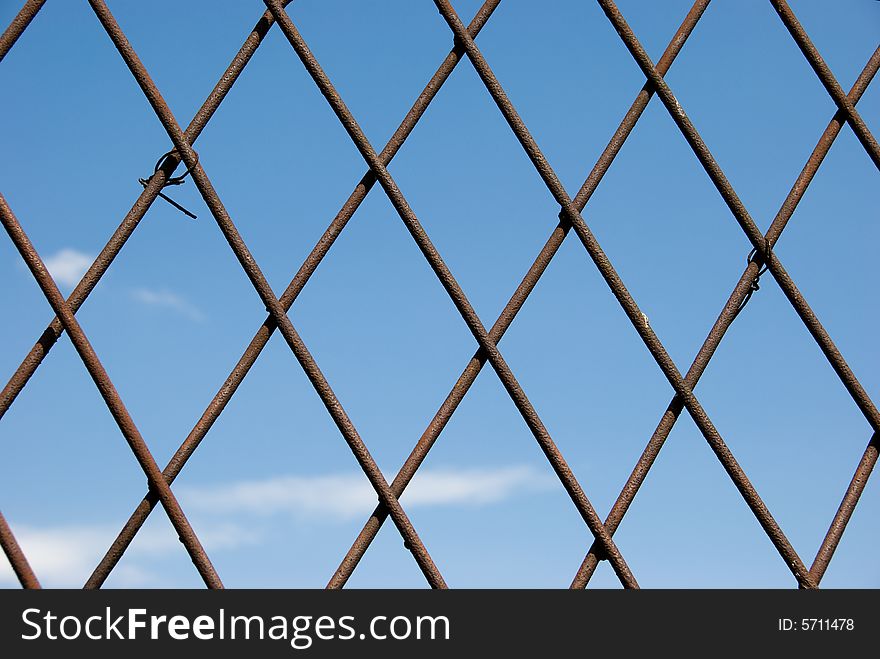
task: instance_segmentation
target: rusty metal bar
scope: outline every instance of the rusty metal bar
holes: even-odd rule
[[[21,9],[0,37],[0,63],[4,59],[6,55],[46,2],[46,0],[27,0]]]
[[[686,384],[676,366],[649,324],[611,263],[572,202],[474,42],[463,30],[460,20],[448,0],[434,0],[443,17],[458,39],[462,41],[475,69],[544,182],[570,222],[585,248],[651,354],[673,388],[681,397],[692,418],[774,545],[799,582],[806,586],[813,586],[809,572],[736,460],[690,388]],[[653,83],[658,92],[664,79],[653,69]]]
[[[143,92],[189,170],[195,184],[239,262],[315,389],[345,439],[362,469],[381,500],[389,507],[393,519],[404,540],[432,587],[445,588],[446,584],[399,502],[393,494],[378,467],[334,393],[283,309],[216,193],[196,155],[162,96],[103,0],[89,0],[90,5]],[[167,488],[167,484],[162,477],[162,484]]]
[[[234,368],[191,431],[169,462],[163,473],[170,484],[178,475],[218,418],[259,356],[277,327],[270,313],[260,327]],[[284,310],[288,311],[335,241],[375,184],[375,176],[368,169],[355,188],[279,299]],[[380,154],[380,158],[386,165],[391,162],[463,55],[463,49],[456,47],[447,56],[430,80]],[[147,492],[85,585],[86,588],[98,588],[107,578],[158,502],[153,493]],[[499,4],[501,0],[487,0],[475,16],[468,29],[474,35],[478,34]]]
[[[793,281],[784,268],[779,258],[769,250],[762,234],[673,93],[661,76],[657,73],[649,57],[612,0],[597,0],[633,57],[648,79],[655,85],[658,95],[755,250],[760,265],[766,264],[770,272],[820,348],[873,430],[880,430],[880,413]]]
[[[73,313],[35,249],[3,197],[0,193],[0,220],[57,316],[63,325],[119,428],[129,445],[151,486],[157,493],[172,524],[204,581],[210,588],[222,588],[221,581],[173,493],[163,478],[160,470],[129,413]]]
[[[810,570],[812,578],[818,583],[825,574],[832,557],[838,546],[848,523],[863,492],[869,478],[877,462],[878,456],[878,433],[875,431],[860,460],[855,473],[816,556]]]
[[[381,153],[377,155],[284,9],[292,0],[263,0],[268,8],[186,130],[182,130],[103,0],[88,0],[176,148],[162,162],[107,244],[66,301],[7,203],[0,194],[0,219],[56,315],[0,394],[1,419],[65,330],[149,481],[149,490],[85,586],[100,587],[156,505],[161,502],[206,585],[221,589],[222,583],[169,487],[227,404],[278,327],[380,498],[378,505],[329,583],[330,588],[343,587],[389,514],[431,586],[447,586],[398,501],[487,360],[493,367],[595,539],[571,587],[585,587],[600,560],[608,558],[624,587],[639,587],[612,538],[683,409],[687,410],[802,588],[818,588],[877,461],[880,413],[772,250],[844,124],[848,122],[874,164],[880,169],[880,147],[855,107],[880,67],[880,47],[876,50],[847,96],[785,0],[769,0],[838,109],[767,231],[762,235],[663,77],[710,1],[698,0],[655,67],[612,0],[597,0],[648,80],[573,201],[569,197],[473,40],[501,0],[487,0],[468,28],[464,27],[448,0],[434,1],[455,36],[455,45]],[[181,162],[193,171],[193,180],[239,262],[266,307],[268,316],[221,388],[162,473],[75,316]],[[392,483],[388,484],[287,315],[290,307],[377,180],[476,339],[479,347]],[[805,567],[692,392],[764,268],[769,270],[874,431],[809,571]],[[498,344],[572,228],[676,393],[603,525],[498,348]],[[192,146],[276,19],[293,48],[370,167],[280,298],[276,298],[201,166]],[[684,379],[580,215],[656,91],[755,250],[749,262]],[[561,209],[557,226],[488,333],[386,168],[465,53]],[[0,543],[23,587],[41,587],[4,517],[0,513]],[[46,0],[28,0],[0,37],[1,62],[43,6]]]
[[[612,534],[617,530],[673,427],[683,410],[681,399],[677,395],[671,401],[605,521],[606,526]],[[838,111],[827,126],[765,235],[765,240],[772,246],[776,244],[842,128],[846,117],[844,111]],[[758,264],[751,260],[736,285],[687,373],[685,380],[691,388],[696,386],[741,307],[759,270]],[[850,91],[849,97],[854,104],[860,100],[880,67],[880,47],[871,57]],[[594,543],[571,584],[572,588],[585,588],[601,559],[601,548]],[[857,473],[858,478],[848,492],[849,500],[840,506],[848,520],[873,465],[861,469]],[[836,535],[838,540],[847,522],[843,520],[838,524],[832,524],[832,528],[840,530]],[[813,565],[811,572],[817,586],[822,577]],[[870,460],[870,446],[866,456],[863,460]],[[872,454],[876,462],[876,445]]]
[[[158,171],[150,177],[145,188],[67,300],[73,312],[77,312],[120,252],[181,161],[173,154],[164,160]],[[274,21],[267,10],[256,24],[240,49],[192,120],[186,131],[187,138],[194,143],[260,45]],[[0,394],[0,420],[4,415],[63,333],[63,327],[58,318],[54,318],[25,357]],[[293,0],[285,0],[286,5]]]
[[[845,113],[846,118],[858,139],[877,168],[880,169],[880,147],[860,115],[815,47],[801,24],[788,4],[785,0],[770,0],[771,4],[828,93],[841,110]]]
[[[20,547],[15,537],[4,516],[0,512],[0,546],[3,550],[11,565],[14,572],[23,588],[28,589],[40,589],[41,586],[26,557]]]
[[[441,433],[476,379],[486,362],[485,352],[478,348],[391,484],[392,488],[399,497],[413,478]],[[510,326],[568,235],[571,225],[561,220],[553,231],[512,296],[489,331],[489,337],[496,345]],[[650,83],[646,83],[638,94],[606,147],[573,201],[579,212],[583,210],[646,108],[653,93]],[[344,586],[387,518],[387,511],[379,504],[369,518],[326,587],[336,590]],[[711,0],[697,0],[676,32],[658,63],[658,69],[665,73],[676,58]]]
[[[601,524],[598,516],[557,447],[496,346],[489,338],[484,327],[463,291],[445,264],[393,179],[376,154],[365,135],[314,57],[289,16],[276,0],[265,0],[284,34],[374,174],[412,237],[438,278],[498,375],[508,393],[581,514],[589,529],[603,544],[614,569],[622,583],[628,587],[638,587],[636,580],[616,546]],[[469,38],[466,28],[462,25],[462,32]]]

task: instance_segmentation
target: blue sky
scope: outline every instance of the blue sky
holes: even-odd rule
[[[49,2],[0,67],[0,189],[67,293],[131,206],[169,140],[86,2]],[[283,340],[276,335],[174,487],[227,587],[322,587],[330,577],[377,499]],[[192,222],[159,199],[77,316],[152,450],[163,466],[197,420],[266,314],[192,183],[168,191],[200,217]],[[295,303],[291,317],[390,482],[474,351],[474,340],[377,185]],[[810,565],[871,432],[769,274],[743,314],[737,319],[697,389],[700,400],[803,560]],[[567,587],[592,539],[492,370],[485,368],[401,501],[450,586]],[[501,344],[501,350],[602,517],[607,513],[671,398],[671,390],[579,243],[570,236]],[[281,33],[274,28],[196,145],[202,164],[271,284],[279,295],[367,168]],[[677,364],[685,372],[740,274],[751,246],[659,101],[655,98],[583,214]],[[467,60],[461,62],[389,169],[486,325],[491,325],[554,226],[559,211]],[[145,478],[65,336],[0,423],[0,506],[46,586],[81,585],[144,493]],[[767,1],[715,0],[666,78],[759,226],[766,229],[836,108]],[[580,186],[645,80],[595,2],[503,2],[476,41],[571,195]],[[792,587],[794,580],[690,419],[682,416],[615,538],[642,587]],[[880,392],[877,341],[877,172],[849,128],[845,127],[775,250],[874,400]],[[289,13],[378,151],[451,47],[451,34],[431,2],[295,1]],[[182,125],[188,123],[263,10],[260,1],[116,2],[109,5]],[[843,87],[848,89],[878,44],[880,4],[866,0],[833,3],[803,0],[790,3]],[[0,240],[0,373],[6,382],[53,314],[8,239]],[[199,586],[201,582],[162,511],[156,511],[107,586]],[[823,582],[828,587],[879,587],[880,492],[871,480]],[[350,586],[423,587],[424,578],[388,523],[351,579]],[[655,61],[686,14],[690,2],[620,0],[620,8]],[[875,84],[858,107],[876,134],[880,96]],[[610,567],[602,563],[591,585],[618,587]],[[481,3],[457,0],[455,8],[467,22]],[[0,21],[7,25],[20,3],[3,0]],[[4,565],[0,585],[15,585]]]

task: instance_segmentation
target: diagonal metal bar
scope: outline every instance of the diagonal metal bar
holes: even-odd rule
[[[0,37],[0,63],[5,57],[9,51],[43,6],[47,0],[27,0],[24,4],[22,8],[13,19],[10,24]]]
[[[868,83],[864,71],[847,97],[785,0],[770,0],[786,27],[839,109],[766,234],[761,234],[664,79],[664,58],[655,67],[611,0],[598,1],[649,81],[574,200],[569,199],[474,42],[477,31],[465,31],[448,0],[434,0],[456,37],[452,70],[465,52],[561,208],[560,222],[488,335],[386,169],[408,132],[395,144],[396,134],[378,157],[283,9],[291,0],[265,0],[270,9],[263,16],[265,29],[281,14],[282,29],[370,167],[281,298],[276,299],[222,205],[201,166],[195,183],[270,314],[232,373],[162,474],[74,316],[182,160],[192,167],[199,160],[191,146],[241,69],[235,60],[211,95],[226,87],[215,100],[209,97],[200,111],[209,113],[193,135],[199,116],[183,132],[102,0],[89,1],[178,150],[166,159],[66,303],[4,198],[0,195],[0,219],[57,315],[0,395],[0,419],[65,329],[149,480],[151,488],[90,581],[94,580],[109,557],[113,559],[97,584],[101,584],[158,501],[164,505],[176,529],[170,485],[234,393],[277,326],[314,385],[381,500],[358,541],[377,518],[376,532],[389,513],[432,586],[446,586],[421,545],[413,547],[405,530],[412,529],[397,501],[487,359],[493,366],[596,538],[573,586],[585,585],[599,560],[608,555],[624,586],[638,586],[619,569],[629,570],[611,539],[682,410],[687,409],[802,587],[818,587],[878,459],[877,410],[772,250],[843,124],[849,123],[876,167],[880,168],[877,144],[855,106]],[[378,179],[480,346],[390,487],[382,476],[290,322],[287,311],[354,212]],[[692,393],[724,335],[753,289],[765,263],[874,431],[808,574],[784,535],[761,518],[763,503],[758,497]],[[572,226],[676,393],[604,525],[599,519],[564,462],[539,418],[496,347]],[[580,214],[643,109],[635,110],[644,95],[644,105],[656,91],[753,246],[755,253],[684,379],[639,311]],[[0,513],[0,542],[23,586],[40,587],[4,517]],[[28,0],[0,38],[1,62],[46,1]],[[362,547],[355,543],[331,583],[343,584],[370,543],[371,537]],[[196,554],[182,533],[181,538],[207,584],[211,566],[194,533]],[[879,47],[866,69],[877,71]],[[178,506],[183,531],[193,532]],[[298,51],[285,18],[302,46]],[[121,552],[111,557],[122,538]]]
[[[597,0],[633,57],[646,76],[655,86],[659,97],[749,240],[756,251],[758,264],[767,266],[769,271],[824,354],[846,389],[874,431],[880,430],[880,413],[852,370],[778,258],[767,246],[762,233],[753,220],[682,107],[662,77],[657,73],[651,60],[630,28],[612,0]]]
[[[635,467],[626,482],[605,521],[606,526],[612,534],[617,530],[683,409],[682,400],[676,395],[669,404]],[[838,111],[827,126],[765,235],[765,239],[771,247],[777,242],[841,130],[847,117],[843,111]],[[758,275],[759,267],[754,260],[750,260],[687,373],[685,381],[692,389],[696,386],[750,292],[752,283]],[[873,465],[857,469],[857,477],[848,491],[848,498],[841,507],[847,517],[839,523],[831,523],[838,541]],[[868,87],[880,67],[880,48],[878,48],[868,62],[855,83],[849,95],[853,103],[857,103]],[[572,588],[585,588],[601,559],[601,547],[594,542],[571,584]],[[876,445],[870,445],[863,460],[876,460]],[[811,573],[817,585],[822,578],[813,565]]]
[[[173,482],[221,414],[267,344],[277,327],[270,313],[260,327],[234,368],[191,431],[169,462],[163,473],[169,484]],[[376,182],[373,172],[368,170],[356,185],[353,191],[298,271],[279,300],[285,311],[289,309]],[[436,71],[380,154],[380,159],[387,165],[397,153],[411,133],[440,89],[463,56],[463,48],[455,47],[446,57]],[[158,503],[154,493],[147,492],[85,585],[86,588],[98,588],[106,579]],[[478,34],[499,4],[501,0],[487,0],[475,16],[468,29],[474,35]]]
[[[15,537],[4,516],[0,512],[0,546],[3,550],[9,561],[15,574],[23,588],[30,589],[40,589],[41,586],[26,557],[20,547]]]
[[[135,230],[180,162],[180,158],[173,154],[166,158],[157,172],[149,178],[147,185],[90,267],[66,300],[75,314],[91,293]],[[186,131],[187,139],[193,144],[230,90],[274,23],[270,13],[266,11],[256,24],[239,51],[194,117]],[[3,417],[64,331],[59,318],[54,318],[30,350],[0,393],[0,420]],[[287,5],[292,0],[284,0]]]
[[[393,494],[378,467],[337,398],[282,307],[240,235],[213,187],[195,153],[159,91],[103,0],[89,0],[90,5],[143,92],[189,170],[195,184],[239,262],[322,401],[347,442],[352,452],[380,499],[389,507],[393,519],[404,540],[432,587],[445,588],[446,584],[399,502]],[[167,488],[167,484],[162,477],[162,484]]]
[[[676,123],[757,252],[761,263],[766,263],[770,272],[816,341],[854,401],[868,421],[875,433],[860,462],[853,480],[814,562],[815,573],[811,570],[811,581],[823,574],[864,486],[864,478],[876,462],[876,434],[880,428],[880,416],[876,407],[803,297],[774,254],[761,245],[760,233],[675,97],[661,79],[658,93]],[[648,57],[614,4],[608,0],[599,0],[602,7],[645,75],[654,81],[657,77]],[[847,111],[848,118],[854,115]]]
[[[156,491],[172,524],[204,581],[210,588],[222,588],[222,583],[207,555],[170,488],[163,478],[160,470],[129,413],[73,313],[17,219],[12,212],[4,197],[0,193],[0,220],[10,237],[68,334],[74,346],[147,478],[151,487]]]
[[[849,485],[843,499],[815,558],[810,571],[813,578],[817,583],[822,579],[837,548],[870,476],[877,462],[880,449],[880,439],[876,431],[872,436]]]
[[[785,0],[770,0],[771,4],[828,93],[841,110],[845,113],[848,122],[859,140],[876,167],[880,170],[880,146],[851,101],[845,93],[788,4]]]
[[[373,149],[365,135],[320,66],[288,15],[276,0],[265,0],[284,34],[374,174],[406,227],[494,368],[508,393],[581,514],[593,535],[603,543],[612,566],[623,584],[628,587],[638,587],[636,580],[619,551],[603,527],[595,510],[505,361],[497,347],[489,338],[483,325],[463,291],[445,264],[392,177]],[[462,30],[469,39],[466,29],[462,24]]]
[[[145,188],[131,209],[68,299],[68,303],[74,314],[79,309],[125,244],[181,161],[173,153],[149,180]],[[228,93],[274,23],[271,13],[265,11],[224,73],[194,117],[185,133],[191,142],[195,141]],[[0,394],[0,417],[1,419],[65,330],[57,316],[43,333],[18,368]],[[3,36],[11,35],[8,50],[44,3],[29,2],[19,15],[24,17],[14,22]],[[152,489],[149,496],[158,504],[161,499]],[[285,6],[293,0],[284,0]]]
[[[460,20],[448,0],[434,0],[441,14],[457,38],[463,42],[472,64],[550,192],[561,207],[564,215],[571,223],[577,235],[644,343],[676,393],[680,395],[689,413],[773,544],[800,583],[806,586],[813,586],[807,569],[736,460],[691,389],[687,386],[673,361],[658,338],[594,236],[575,207],[535,141],[527,129],[473,40],[463,30]],[[655,88],[659,90],[657,82],[652,79]],[[661,84],[663,79],[654,71]]]
[[[392,488],[399,497],[413,478],[441,433],[470,389],[486,362],[485,353],[479,348],[472,357],[391,484]],[[496,345],[510,326],[568,235],[571,225],[561,219],[489,332],[489,337]],[[583,210],[646,108],[653,93],[650,83],[646,83],[638,94],[606,147],[573,201],[579,212]],[[327,588],[336,589],[345,585],[387,518],[387,512],[380,504],[373,512],[329,582]],[[711,0],[697,0],[676,32],[658,63],[658,67],[664,74],[678,55]]]

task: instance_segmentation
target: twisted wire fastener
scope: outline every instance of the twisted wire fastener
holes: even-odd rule
[[[160,191],[157,195],[189,217],[193,219],[197,219],[196,215]],[[169,177],[164,184],[162,188],[174,185],[180,185],[184,183],[186,178],[191,172],[193,168],[188,168],[182,175],[175,177]],[[169,157],[176,154],[175,149],[162,155],[155,164],[153,175],[158,172],[163,162]],[[148,180],[140,177],[138,181],[145,189],[148,184]],[[198,164],[198,155],[196,152],[196,163],[193,165]]]
[[[753,294],[760,289],[759,279],[768,270],[768,266],[766,262],[764,262],[751,283],[747,294],[739,306],[734,314],[734,320],[750,300]],[[750,252],[747,258],[747,263],[751,264],[752,262],[756,261],[757,251],[754,247]],[[769,241],[767,245],[768,256],[769,258],[770,250]]]

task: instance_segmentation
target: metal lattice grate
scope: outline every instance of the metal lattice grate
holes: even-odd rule
[[[0,196],[0,219],[56,315],[0,394],[0,416],[6,413],[57,341],[66,331],[151,486],[86,584],[87,589],[101,587],[155,507],[162,505],[207,587],[218,588],[223,584],[170,487],[214,424],[276,330],[288,344],[381,500],[328,584],[332,588],[343,587],[389,516],[431,587],[444,588],[447,584],[398,500],[486,363],[495,371],[594,538],[571,587],[585,588],[601,560],[608,560],[623,587],[636,588],[639,583],[612,539],[678,418],[686,409],[801,588],[818,587],[876,462],[880,414],[773,250],[844,124],[848,124],[876,167],[880,168],[880,147],[855,107],[880,67],[880,47],[875,51],[848,94],[844,92],[784,0],[769,1],[838,108],[765,235],[761,233],[663,77],[705,12],[710,0],[697,0],[656,64],[651,61],[612,0],[597,1],[647,80],[585,182],[572,198],[563,187],[474,41],[501,1],[487,0],[467,27],[447,0],[434,0],[456,43],[381,152],[375,151],[300,34],[282,0],[265,0],[268,8],[186,130],[181,127],[103,0],[88,0],[94,12],[139,85],[175,148],[161,159],[136,202],[70,296],[65,300],[5,199]],[[163,471],[157,464],[75,316],[163,188],[183,178],[173,174],[183,164],[268,313],[238,363]],[[287,314],[328,251],[376,183],[380,186],[467,325],[478,347],[395,478],[387,482]],[[784,534],[693,392],[733,320],[743,309],[765,271],[776,281],[874,432],[812,565],[808,568]],[[675,393],[605,521],[599,516],[497,346],[572,229]],[[277,299],[214,188],[192,147],[265,37],[276,23],[366,162],[367,170],[285,291]],[[668,354],[581,215],[592,196],[654,95],[658,96],[753,247],[752,256],[692,364],[683,376]],[[440,255],[387,168],[454,69],[467,57],[560,209],[559,221],[497,320],[487,330]],[[39,583],[4,518],[0,515],[0,542],[23,587],[38,588]],[[28,0],[0,39],[0,60],[7,54],[46,1]]]

